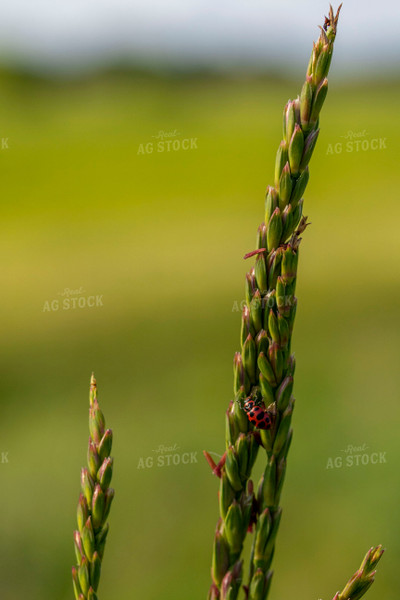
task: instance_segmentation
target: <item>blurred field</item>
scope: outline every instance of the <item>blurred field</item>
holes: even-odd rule
[[[91,370],[96,373],[103,410],[115,436],[115,500],[100,589],[101,599],[204,600],[208,586],[212,538],[217,516],[217,483],[202,457],[203,448],[222,454],[224,441],[224,412],[232,394],[232,357],[239,344],[240,311],[246,268],[242,255],[254,248],[256,228],[263,219],[264,189],[272,180],[275,151],[281,138],[281,113],[286,100],[299,92],[303,74],[293,81],[203,78],[149,78],[115,74],[69,83],[30,80],[2,73],[0,102],[1,134],[9,143],[1,152],[1,201],[2,301],[0,452],[8,452],[8,463],[0,464],[1,600],[71,599],[70,568],[74,561],[72,538],[79,487],[79,471],[86,461],[88,388]],[[396,567],[400,558],[398,499],[400,492],[398,430],[399,287],[398,178],[400,123],[398,117],[399,83],[347,87],[333,76],[321,121],[322,130],[312,163],[305,210],[313,224],[303,236],[297,292],[299,306],[293,346],[297,357],[295,431],[283,497],[283,516],[274,565],[275,572],[271,598],[330,599],[355,571],[368,547],[382,542],[387,549],[368,600],[398,598]],[[347,445],[363,446],[386,455],[382,464],[326,469],[328,459],[342,456]],[[197,149],[137,154],[141,144],[157,141],[152,135],[175,130],[181,139],[196,139]],[[66,289],[82,288],[84,297],[100,295],[102,306],[53,311],[42,310]],[[178,453],[193,452],[191,464],[137,469],[140,459],[153,456],[160,445],[179,447]],[[364,140],[385,139],[378,150],[330,152],[330,145],[347,142],[343,135],[365,131]]]

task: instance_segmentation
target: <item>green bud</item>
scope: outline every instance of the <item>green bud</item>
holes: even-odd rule
[[[267,237],[268,251],[270,252],[274,249],[276,249],[279,245],[282,233],[282,220],[279,208],[276,208],[270,219],[268,226],[267,233]]]
[[[96,445],[90,437],[89,439],[87,457],[89,467],[90,475],[95,479],[99,468],[101,464],[100,458],[97,451]]]
[[[219,600],[220,596],[219,589],[213,582],[212,585],[211,585],[207,596],[207,600]]]
[[[76,567],[72,567],[72,576],[73,586],[75,598],[77,600],[79,600],[81,593],[81,589],[79,581],[78,572],[78,571]]]
[[[229,482],[228,475],[227,477],[226,471],[222,471],[222,474],[220,479],[219,502],[220,514],[225,521],[227,512],[231,504],[235,497],[235,493],[232,487]]]
[[[278,206],[278,194],[276,189],[268,185],[265,206],[265,212],[266,210],[265,219],[265,224],[269,223],[271,217],[274,211]]]
[[[276,306],[276,298],[275,300],[276,293],[274,289],[263,298],[264,320],[263,326],[264,330],[268,330],[268,319],[269,309],[271,308],[275,308]]]
[[[246,414],[243,409],[243,407],[246,397],[243,387],[242,386],[236,395],[234,404],[233,405],[233,415],[239,431],[247,432],[249,428],[249,422]]]
[[[309,119],[311,112],[313,93],[312,77],[306,75],[306,80],[304,84],[301,92],[300,101],[300,106],[301,126],[303,130],[307,130],[309,123]]]
[[[303,200],[302,198],[297,205],[293,212],[292,222],[292,226],[293,230],[296,228],[302,216]]]
[[[243,519],[240,506],[236,500],[233,501],[228,510],[224,524],[224,530],[225,536],[230,548],[231,560],[240,555],[245,532],[243,530]]]
[[[298,256],[298,252],[293,250],[292,248],[288,247],[283,253],[282,258],[281,275],[282,279],[285,284],[291,284],[294,280],[296,276],[297,272]]]
[[[243,365],[251,383],[255,383],[255,378],[256,356],[256,348],[255,343],[253,337],[249,334],[244,343],[242,353]]]
[[[313,82],[317,87],[319,83],[324,79],[328,72],[330,60],[330,58],[327,45],[324,45],[316,61],[315,69],[313,75]],[[315,104],[315,98],[314,101]]]
[[[247,471],[246,478],[250,478],[251,472],[257,457],[259,446],[259,444],[256,439],[255,436],[250,433],[247,437],[248,439],[248,458]]]
[[[225,470],[232,488],[236,491],[240,491],[243,487],[239,473],[239,467],[236,455],[234,450],[232,446],[227,449],[226,453]]]
[[[262,328],[263,318],[262,306],[262,302],[261,295],[259,290],[257,290],[254,295],[252,300],[250,304],[250,318],[254,331],[259,332]]]
[[[282,257],[282,249],[278,248],[276,251],[271,254],[268,262],[269,268],[269,275],[268,273],[269,281],[269,285],[270,289],[274,289],[276,286],[277,278],[280,273],[280,265]],[[274,297],[271,302],[263,306],[270,308],[276,305]],[[267,323],[264,323],[264,328],[266,328]],[[268,295],[268,300],[270,297]]]
[[[215,535],[213,548],[212,565],[212,576],[213,580],[218,587],[221,583],[223,578],[228,570],[229,566],[229,548],[222,534],[218,530]]]
[[[280,346],[282,349],[286,349],[289,341],[290,336],[289,325],[286,319],[279,313],[278,316],[278,325],[280,341]]]
[[[283,354],[279,347],[279,344],[274,342],[270,346],[268,352],[268,358],[271,365],[273,369],[275,374],[276,380],[279,383],[282,377],[283,371],[284,362],[283,358]]]
[[[280,339],[279,335],[279,331],[277,318],[273,310],[271,308],[269,312],[268,325],[268,330],[273,341],[279,343]]]
[[[111,452],[113,437],[112,431],[111,429],[107,429],[104,434],[99,444],[98,449],[98,453],[101,461],[102,461],[108,456],[110,456]]]
[[[82,532],[83,527],[89,515],[88,507],[87,502],[83,494],[81,493],[79,497],[78,505],[77,510],[77,519],[79,532]]]
[[[249,444],[247,437],[244,433],[240,433],[236,441],[235,448],[236,446],[236,452],[239,468],[239,475],[242,482],[246,481],[246,476],[248,464],[248,460]]]
[[[266,247],[266,227],[265,223],[263,223],[258,227],[256,245],[257,249],[267,248]]]
[[[292,136],[290,140],[288,154],[289,158],[290,170],[293,176],[297,176],[299,172],[301,160],[303,155],[304,143],[304,136],[300,126],[296,123]]]
[[[297,309],[297,298],[293,298],[292,306],[290,310],[288,321],[290,334],[292,334],[294,325],[295,317]]]
[[[245,305],[242,311],[241,331],[240,338],[242,347],[244,343],[249,334],[254,335],[255,333],[254,328],[251,322],[249,306]]]
[[[101,561],[98,552],[94,552],[93,557],[93,559],[90,566],[90,575],[91,583],[93,590],[93,591],[97,591],[98,586],[99,584],[101,569]]]
[[[285,206],[289,203],[291,195],[293,185],[289,163],[287,161],[282,171],[281,176],[279,182],[279,207],[282,212]]]
[[[286,239],[290,237],[294,230],[293,221],[293,212],[291,204],[288,204],[285,208],[282,213],[282,217],[283,229],[281,237],[282,241],[286,241]]]
[[[286,115],[286,123],[285,140],[289,141],[291,139],[294,129],[296,122],[295,105],[295,101],[289,101],[285,107]]]
[[[295,208],[301,199],[307,185],[309,178],[309,170],[307,166],[297,179],[292,190],[291,199],[291,204],[293,209]]]
[[[266,575],[262,569],[258,568],[253,575],[250,585],[249,590],[249,600],[264,600],[266,597]]]
[[[277,188],[279,184],[280,178],[284,167],[288,160],[288,147],[286,141],[281,141],[280,145],[277,152],[275,166],[275,187]]]
[[[102,528],[96,535],[95,538],[96,538],[96,542],[97,550],[101,559],[103,559],[105,545],[109,529],[109,526],[107,522]]]
[[[258,254],[256,258],[255,267],[255,275],[258,287],[261,292],[265,294],[268,290],[267,273],[266,262],[265,258],[263,254]]]
[[[290,427],[293,409],[293,405],[289,405],[286,409],[282,416],[277,433],[276,434],[275,441],[273,447],[273,453],[277,456],[279,455],[286,442]]]
[[[226,412],[226,441],[227,445],[235,443],[237,436],[239,432],[235,418],[232,412],[228,409]]]
[[[288,374],[293,377],[295,372],[296,363],[294,355],[291,355],[288,360]]]
[[[284,283],[281,276],[277,277],[276,292],[276,296],[277,306],[280,313],[284,316],[288,316],[290,312],[290,296]]]
[[[74,531],[74,546],[77,562],[79,565],[82,559],[85,555],[83,548],[82,541],[79,531]]]
[[[112,502],[114,498],[115,494],[115,490],[112,488],[108,488],[105,493],[105,504],[103,516],[103,522],[105,522],[109,514]]]
[[[269,342],[267,332],[263,329],[261,329],[257,335],[255,340],[256,344],[256,347],[257,355],[261,353],[262,351],[265,355],[267,353],[269,345]]]
[[[275,499],[276,497],[276,503],[279,504],[280,498],[281,493],[285,477],[286,471],[286,466],[287,462],[285,457],[285,453],[282,453],[284,457],[279,460],[277,467],[277,483]]]
[[[244,368],[242,357],[241,353],[237,352],[234,357],[234,394],[237,394],[241,387],[244,387],[246,394],[250,388],[250,384]]]
[[[250,305],[251,300],[257,288],[256,285],[255,277],[254,272],[254,268],[252,268],[250,272],[246,274],[245,291],[245,296],[247,304],[248,305]]]
[[[90,587],[88,593],[87,600],[98,600],[98,596],[97,595],[94,591],[92,587]],[[82,600],[84,600],[83,598]]]
[[[81,486],[83,494],[86,500],[88,506],[91,506],[92,498],[94,487],[94,482],[87,468],[83,468],[81,471]]]
[[[272,521],[272,526],[267,544],[265,548],[265,557],[270,557],[269,563],[271,561],[273,554],[275,543],[276,537],[278,532],[282,511],[280,507],[274,511]]]
[[[90,434],[95,443],[98,444],[103,436],[105,431],[105,421],[104,416],[98,404],[97,399],[95,399],[93,403],[89,409],[89,428]]]
[[[95,548],[95,538],[92,523],[91,517],[89,516],[82,531],[82,542],[83,548],[88,559],[91,562]]]
[[[92,510],[93,526],[96,530],[101,526],[103,522],[103,518],[105,502],[105,496],[99,484],[96,484],[92,500]]]
[[[218,600],[236,600],[240,589],[240,585],[242,580],[242,561],[237,561],[234,565],[231,570],[227,572],[222,582],[221,587],[221,594]]]
[[[264,553],[265,547],[268,541],[269,534],[272,524],[269,508],[266,508],[259,517],[255,534],[255,541],[253,561],[256,568],[265,568],[264,559]]]
[[[294,381],[292,376],[286,376],[280,385],[276,393],[276,400],[278,411],[281,412],[285,411],[289,404],[293,388],[293,381]]]
[[[267,464],[264,473],[261,494],[261,499],[260,506],[264,507],[275,508],[275,498],[276,476],[276,466],[275,457],[276,456],[272,455]]]
[[[305,141],[303,153],[300,164],[300,170],[303,171],[308,164],[310,160],[316,144],[320,130],[317,129],[312,131],[307,137]]]
[[[261,443],[265,450],[269,453],[272,451],[273,439],[273,433],[271,429],[267,430],[260,430],[259,435],[260,433]]]
[[[274,393],[272,387],[268,382],[264,376],[260,372],[259,378],[260,384],[263,400],[266,406],[267,406],[275,401]]]
[[[273,368],[272,368],[271,364],[262,351],[258,357],[257,363],[261,373],[263,376],[272,387],[276,387],[276,380]]]
[[[78,576],[80,587],[84,595],[87,596],[90,585],[89,568],[88,561],[85,556],[82,560],[80,565],[78,569]]]
[[[113,468],[113,458],[109,457],[103,460],[103,462],[98,472],[97,477],[102,489],[104,491],[108,488],[111,481]]]

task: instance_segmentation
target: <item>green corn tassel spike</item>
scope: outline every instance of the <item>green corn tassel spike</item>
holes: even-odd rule
[[[279,502],[286,471],[287,457],[293,435],[291,424],[294,402],[292,394],[295,362],[290,352],[297,301],[295,295],[299,243],[308,221],[303,214],[303,198],[309,178],[309,164],[318,139],[320,114],[328,89],[327,75],[331,61],[340,7],[335,16],[331,7],[318,40],[314,45],[300,97],[287,103],[283,114],[283,136],[275,160],[274,187],[267,187],[265,202],[265,220],[257,230],[257,250],[267,249],[256,253],[255,265],[246,276],[246,308],[242,318],[241,353],[236,353],[234,361],[234,386],[235,402],[231,401],[227,412],[225,453],[214,473],[220,477],[219,505],[220,515],[213,553],[212,581],[207,600],[236,600],[242,581],[242,563],[240,556],[248,526],[255,529],[248,580],[244,587],[246,600],[267,600],[272,574],[271,567],[281,515]],[[373,582],[373,568],[382,553],[379,547],[369,553],[362,566],[341,594],[337,593],[334,600],[358,600]],[[260,430],[248,420],[243,408],[247,397],[259,404],[264,403],[271,416],[271,428]],[[260,446],[267,463],[254,499],[251,471]],[[97,445],[105,434],[101,416],[93,411],[92,438]],[[100,560],[108,527],[104,526],[94,534]],[[90,508],[95,487],[87,476],[82,492]],[[100,472],[106,458],[96,447],[101,461]],[[85,516],[83,506],[80,518],[81,524]],[[82,594],[79,581],[76,593]]]
[[[112,431],[105,428],[104,416],[98,405],[96,380],[92,374],[90,387],[89,402],[89,427],[90,435],[87,454],[88,468],[83,468],[81,474],[81,483],[82,491],[80,495],[77,510],[78,531],[74,531],[74,542],[77,565],[72,571],[72,578],[75,597],[79,600],[95,600],[100,577],[101,565],[108,528],[106,521],[114,495],[114,490],[108,487],[112,476],[113,460],[109,455],[112,445]]]

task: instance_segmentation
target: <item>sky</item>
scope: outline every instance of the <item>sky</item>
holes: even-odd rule
[[[296,68],[305,61],[310,52],[311,41],[319,36],[318,24],[322,24],[324,15],[328,13],[329,3],[324,0],[65,0],[14,0],[0,4],[0,63],[5,64],[17,63],[37,69],[48,69],[58,72],[86,69],[122,60],[156,66],[162,65],[180,67],[197,65],[221,69],[236,67],[241,65],[258,69],[273,65]],[[393,0],[383,0],[373,3],[362,3],[358,0],[344,0],[339,26],[340,41],[335,50],[336,69],[344,73],[361,75],[365,69],[379,72],[398,69],[400,53],[400,5]]]

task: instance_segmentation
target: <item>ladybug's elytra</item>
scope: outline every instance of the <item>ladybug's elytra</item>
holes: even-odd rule
[[[270,429],[272,424],[270,415],[263,404],[263,406],[258,405],[253,399],[249,398],[244,403],[243,408],[246,413],[248,418],[250,422],[254,424],[256,428],[265,430]]]

